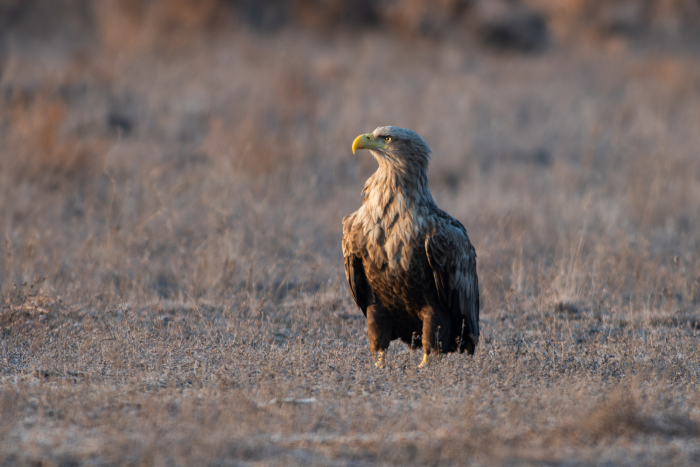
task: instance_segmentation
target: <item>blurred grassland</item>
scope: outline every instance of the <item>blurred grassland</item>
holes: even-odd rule
[[[700,63],[696,47],[698,7],[689,1],[365,2],[321,1],[260,2],[160,0],[149,1],[51,2],[0,1],[0,294],[0,463],[69,465],[278,463],[332,465],[374,464],[577,465],[692,465],[700,457],[697,336],[700,325]],[[359,207],[361,187],[376,165],[368,154],[350,152],[353,137],[387,123],[416,130],[435,151],[429,177],[437,204],[463,222],[478,253],[484,337],[475,356],[448,355],[427,372],[415,370],[420,356],[394,344],[387,371],[371,368],[363,318],[347,292],[340,248],[341,218]]]

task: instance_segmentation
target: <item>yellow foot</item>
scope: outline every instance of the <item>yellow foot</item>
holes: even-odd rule
[[[419,368],[424,368],[429,366],[430,362],[429,355],[428,353],[424,353],[423,359],[421,363],[418,367]]]
[[[381,351],[377,353],[377,360],[375,363],[375,367],[378,368],[384,368],[386,363],[385,352]]]

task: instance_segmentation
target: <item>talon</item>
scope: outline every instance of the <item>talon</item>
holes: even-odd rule
[[[430,363],[429,354],[430,353],[424,353],[423,359],[418,368],[423,368],[428,367]]]
[[[386,362],[385,357],[385,351],[381,351],[377,353],[377,360],[375,363],[375,367],[378,368],[384,368]]]

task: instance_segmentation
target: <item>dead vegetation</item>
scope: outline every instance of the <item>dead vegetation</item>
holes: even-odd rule
[[[198,10],[186,1],[102,2],[71,24],[80,26],[67,35],[48,27],[41,36],[22,1],[0,3],[15,21],[5,36],[0,92],[0,463],[11,465],[233,464],[300,465],[694,465],[700,455],[697,333],[700,328],[700,160],[697,156],[700,69],[682,41],[654,49],[629,39],[626,47],[609,47],[608,38],[568,46],[558,35],[554,16],[545,15],[554,38],[540,55],[505,55],[442,38],[415,40],[382,24],[408,20],[359,11],[374,27],[341,31],[319,29],[328,8],[345,24],[346,2],[295,2],[296,13],[315,33],[293,27],[235,28],[239,12],[259,15],[260,24],[273,24],[285,2],[252,11],[252,3],[211,1]],[[347,292],[340,251],[340,219],[359,205],[361,185],[374,168],[373,160],[350,154],[352,138],[383,123],[409,127],[420,133],[435,151],[429,181],[439,205],[465,223],[478,253],[484,335],[475,356],[448,355],[427,371],[415,369],[421,356],[400,345],[391,346],[387,370],[373,369],[367,350],[364,320]],[[459,16],[472,14],[455,2],[443,2]],[[546,12],[547,3],[532,1],[526,6]]]

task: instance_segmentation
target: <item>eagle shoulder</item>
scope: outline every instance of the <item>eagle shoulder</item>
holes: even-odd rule
[[[353,253],[357,253],[357,250],[354,246],[354,237],[355,233],[352,231],[357,212],[353,212],[351,215],[343,217],[342,221],[343,229],[342,242],[342,246],[343,256],[346,257]]]

